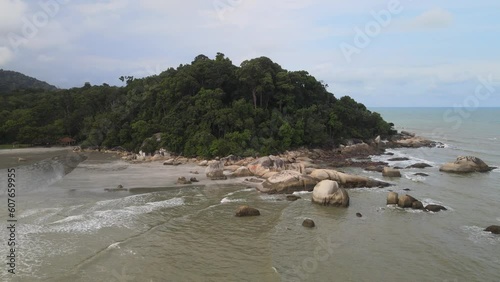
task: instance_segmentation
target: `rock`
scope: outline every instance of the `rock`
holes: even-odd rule
[[[190,180],[189,182],[185,177],[179,177],[177,180],[176,184],[191,184]]]
[[[500,234],[500,226],[494,225],[492,225],[483,230],[489,232],[490,232],[494,234]]]
[[[454,173],[460,173],[481,172],[487,172],[493,170],[494,168],[489,166],[480,159],[476,157],[470,156],[459,156],[454,163],[447,163],[440,167],[440,171]]]
[[[358,143],[360,144],[355,144],[343,147],[340,150],[341,154],[345,156],[356,156],[363,155],[363,156],[376,154],[377,153],[377,149],[365,143]]]
[[[412,204],[411,208],[414,209],[423,210],[424,208],[423,203],[420,201],[414,201]]]
[[[429,167],[433,167],[432,166],[426,163],[417,163],[406,167],[407,169],[410,168],[416,168],[421,169]]]
[[[356,213],[357,218],[358,217],[362,217],[362,214],[358,212],[359,213]]]
[[[404,169],[402,167],[396,166],[392,168],[398,170]]]
[[[337,182],[341,188],[356,188],[365,187],[369,188],[376,187],[386,187],[391,185],[391,184],[384,182],[361,176],[354,175],[350,175],[345,173],[334,170],[328,169],[317,169],[311,172],[310,176],[319,180],[319,181],[324,180],[332,180]]]
[[[236,165],[224,165],[224,170],[229,171],[232,173],[234,172],[242,166]]]
[[[381,172],[379,173],[383,172],[384,167],[382,166],[366,166],[368,167],[364,168],[364,170],[368,171],[372,171]]]
[[[411,191],[411,189],[407,188],[402,189],[405,191]]]
[[[262,189],[257,188],[262,192],[271,193],[285,193],[289,194],[298,191],[311,191],[317,183],[318,181],[314,178],[310,176],[301,174],[302,173],[295,171],[286,170],[279,172],[273,172],[273,175],[269,176],[262,184]]]
[[[413,133],[406,131],[401,131],[401,134],[406,136],[415,137],[415,133]]]
[[[398,204],[398,193],[394,192],[389,192],[388,196],[387,197],[387,205],[393,205]]]
[[[411,196],[407,194],[398,197],[398,207],[403,208],[411,208],[413,203],[413,202],[417,201],[416,199]]]
[[[223,174],[224,168],[224,162],[215,160],[214,161],[210,161],[208,165],[205,170],[205,173],[207,177],[211,180],[224,180],[228,178]]]
[[[412,137],[403,139],[395,141],[395,144],[400,146],[403,147],[411,148],[428,147],[433,147],[436,143],[433,141],[419,137]]]
[[[405,157],[398,157],[394,158],[388,159],[388,161],[406,161],[410,160],[409,158]]]
[[[312,202],[323,205],[330,205],[334,206],[347,207],[349,206],[349,196],[346,190],[342,188],[339,188],[337,181],[327,180],[323,180],[314,187],[312,197]]]
[[[196,177],[191,177],[189,181],[194,183],[195,182],[199,182],[199,179],[198,181]]]
[[[247,166],[251,173],[254,175],[263,177],[266,173],[271,172],[278,172],[285,169],[285,163],[281,158],[274,156],[269,156],[267,157],[263,157],[256,160],[252,162]]]
[[[150,159],[153,161],[157,161],[162,159],[164,157],[160,154],[156,154]]]
[[[286,198],[286,200],[291,201],[295,201],[299,199],[301,199],[301,197],[294,195],[287,195]]]
[[[200,166],[207,166],[208,165],[208,161],[206,160],[204,160],[200,162],[197,164]]]
[[[172,158],[170,159],[169,159],[163,162],[163,165],[174,165],[174,159]]]
[[[190,171],[191,174],[199,174],[199,172],[197,171]]]
[[[311,228],[315,227],[315,222],[313,220],[309,219],[305,219],[302,224],[302,226],[309,228]]]
[[[27,159],[19,157],[18,160],[18,162],[23,162],[27,161]]]
[[[416,173],[413,175],[418,176],[426,177],[429,176],[428,174],[424,173]]]
[[[386,155],[392,156],[395,154],[391,152],[387,152],[383,154]]]
[[[260,211],[254,208],[252,208],[246,205],[242,205],[244,206],[240,206],[236,211],[235,216],[239,217],[252,216],[258,216],[260,215]]]
[[[121,184],[119,185],[118,185],[116,189],[124,189],[124,188]]]
[[[246,177],[251,176],[253,175],[247,167],[243,166],[240,167],[233,172],[231,176],[236,177]]]
[[[431,211],[434,212],[438,212],[442,210],[447,210],[444,206],[432,204],[425,206],[425,210]]]
[[[388,167],[384,167],[383,172],[382,170],[382,175],[385,177],[401,177],[401,174],[399,170],[392,168]]]

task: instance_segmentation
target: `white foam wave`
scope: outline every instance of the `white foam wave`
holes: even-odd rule
[[[426,178],[422,176],[418,176],[413,174],[404,173],[405,178],[410,180],[414,182],[423,182],[427,179]]]
[[[303,195],[310,194],[313,192],[305,191],[296,191],[292,193],[294,194],[292,195]]]
[[[110,245],[109,245],[107,249],[118,249],[120,248],[119,244],[120,246],[120,242],[115,242],[117,243],[114,243]]]
[[[228,197],[224,197],[220,202],[221,204],[225,203],[238,202],[245,202],[245,200],[243,199],[229,199]]]
[[[133,218],[139,215],[164,208],[168,208],[183,205],[185,201],[181,198],[173,198],[168,200],[153,202],[148,202],[143,205],[130,206],[119,209],[103,210],[93,211],[78,215],[69,216],[63,219],[52,222],[48,228],[47,232],[79,233],[90,233],[105,227],[120,227],[131,228],[133,223]]]
[[[484,231],[485,227],[473,226],[462,226],[461,229],[468,235],[468,239],[474,243],[477,244],[485,244],[496,245],[500,244],[500,236]]]
[[[443,204],[442,202],[428,198],[424,198],[426,199],[422,199],[421,202],[423,203],[424,207],[431,204],[440,205],[444,207],[449,211],[454,211],[454,209],[448,206]],[[432,211],[431,213],[433,213]]]

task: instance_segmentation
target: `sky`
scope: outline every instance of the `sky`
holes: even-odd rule
[[[160,73],[167,68],[189,63],[199,54],[214,58],[217,52],[224,53],[237,66],[244,60],[266,56],[290,71],[305,70],[328,85],[328,90],[338,97],[348,95],[369,107],[415,106],[432,107],[500,107],[500,21],[498,17],[500,1],[494,0],[461,1],[363,0],[352,1],[322,0],[188,0],[184,1],[162,0],[40,0],[34,1],[0,0],[0,68],[18,71],[62,88],[81,87],[84,83],[122,85],[118,78],[123,75],[142,77]]]

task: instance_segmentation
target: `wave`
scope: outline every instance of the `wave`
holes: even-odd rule
[[[484,231],[485,227],[473,226],[462,226],[461,228],[467,235],[469,240],[476,244],[483,244],[496,245],[500,244],[500,236]]]
[[[413,174],[415,173],[404,173],[405,178],[410,180],[414,182],[425,182],[426,178],[422,176],[416,175]]]
[[[228,197],[224,197],[220,202],[221,204],[226,203],[241,202],[245,202],[245,200],[243,199],[229,199]]]

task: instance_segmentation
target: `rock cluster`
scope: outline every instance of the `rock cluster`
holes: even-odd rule
[[[440,167],[440,171],[454,173],[460,173],[481,172],[487,172],[492,170],[495,168],[489,166],[483,161],[477,157],[469,156],[460,156],[453,162],[447,163]]]
[[[387,202],[386,200],[387,205],[396,205],[401,208],[409,208],[427,211],[438,212],[442,210],[448,210],[443,206],[434,204],[430,204],[424,207],[422,202],[407,194],[403,195],[399,195],[395,192],[390,192],[387,196]]]

